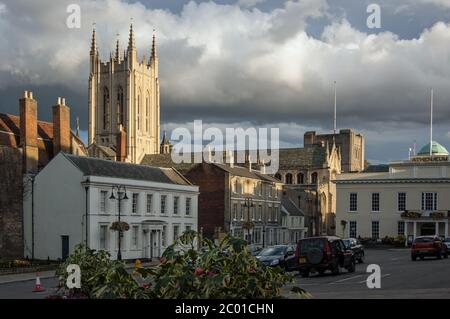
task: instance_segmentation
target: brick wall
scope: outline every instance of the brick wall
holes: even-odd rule
[[[225,193],[225,173],[220,169],[210,164],[204,163],[197,165],[186,173],[185,176],[192,184],[200,186],[199,187],[200,194],[198,200],[198,225],[199,229],[203,226],[203,233],[204,237],[213,238],[215,229],[217,227],[224,229]]]
[[[20,149],[4,146],[0,146],[0,234],[0,258],[5,259],[15,258],[23,256],[23,207],[22,203],[23,195],[22,172],[22,153]]]

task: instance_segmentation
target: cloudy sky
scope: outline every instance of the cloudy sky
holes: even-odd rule
[[[18,114],[18,99],[24,90],[32,90],[39,101],[39,117],[49,121],[51,108],[58,96],[64,96],[71,108],[72,119],[79,115],[82,131],[87,130],[87,98],[89,49],[92,25],[95,21],[101,57],[105,60],[114,47],[117,32],[125,48],[131,18],[133,18],[139,55],[149,55],[153,27],[157,31],[161,86],[161,125],[168,130],[181,126],[191,127],[194,120],[201,119],[205,124],[220,127],[279,127],[282,147],[302,146],[304,131],[331,132],[333,119],[333,81],[337,81],[338,128],[352,128],[366,135],[366,158],[374,163],[406,158],[415,140],[419,148],[429,140],[429,91],[432,86],[435,91],[435,139],[450,150],[450,0],[304,0],[292,1],[270,0],[218,0],[214,1],[144,0],[136,1],[114,0],[25,1],[21,0],[0,0],[0,112]],[[367,28],[367,6],[374,1],[381,7],[381,29]],[[70,29],[66,27],[67,6],[74,3],[81,7],[81,28]]]

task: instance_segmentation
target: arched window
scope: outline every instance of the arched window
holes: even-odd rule
[[[105,87],[103,91],[103,129],[105,129],[106,131],[108,124],[108,117],[109,99],[109,91],[107,87]]]
[[[149,98],[149,93],[147,90],[146,99],[145,107],[146,111],[146,116],[145,120],[146,124],[146,132],[150,131],[149,130],[150,123],[149,122],[150,109]]]
[[[140,130],[141,122],[141,91],[139,90],[137,98],[137,130]]]
[[[292,184],[293,177],[291,173],[287,173],[285,177],[286,178],[286,182],[284,183],[288,184]]]
[[[276,173],[275,176],[276,179],[281,180],[282,178],[280,174],[278,173]]]
[[[318,180],[318,176],[317,172],[315,172],[311,174],[311,183],[313,184],[317,184]]]
[[[297,184],[303,184],[305,183],[304,178],[304,174],[302,173],[298,173],[297,176]]]
[[[121,86],[118,87],[117,96],[117,107],[118,105],[117,112],[118,116],[117,119],[117,123],[123,125],[124,123],[124,95],[123,90]]]

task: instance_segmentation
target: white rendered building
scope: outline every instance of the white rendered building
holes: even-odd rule
[[[30,257],[34,253],[35,259],[48,259],[55,260],[64,257],[73,252],[74,247],[80,243],[87,243],[90,248],[110,251],[112,259],[117,258],[119,238],[119,231],[111,229],[112,224],[119,219],[119,195],[115,186],[121,185],[121,199],[126,194],[128,199],[120,201],[120,221],[127,223],[130,228],[122,233],[121,250],[122,259],[143,259],[161,256],[165,248],[172,244],[177,237],[187,230],[197,230],[197,209],[198,187],[191,184],[174,169],[145,166],[86,157],[80,157],[60,152],[35,178],[34,186],[28,185],[29,194],[24,201],[24,220],[25,242],[24,255]]]

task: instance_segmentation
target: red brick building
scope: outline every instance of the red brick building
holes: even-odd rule
[[[19,116],[8,114],[0,113],[0,189],[3,189],[0,193],[0,258],[7,258],[23,257],[23,196],[32,196],[32,189],[24,188],[23,178],[31,178],[41,169],[60,151],[80,155],[86,155],[87,151],[81,139],[70,130],[70,109],[63,98],[58,98],[57,104],[52,108],[53,122],[38,121],[38,105],[31,92],[25,91],[24,95],[19,101]]]

